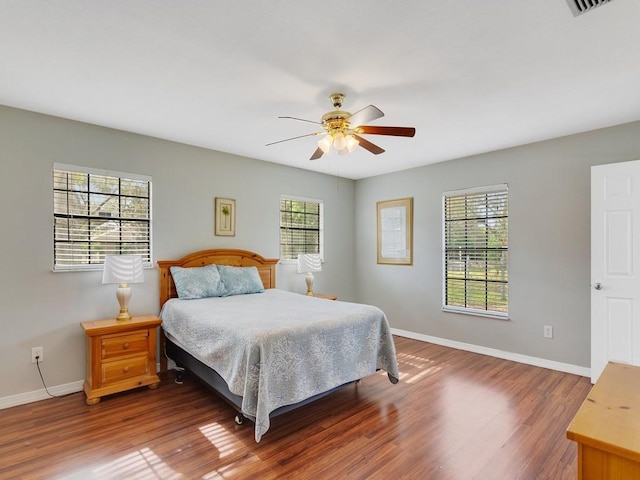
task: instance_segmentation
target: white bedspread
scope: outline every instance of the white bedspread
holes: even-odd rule
[[[275,289],[267,289],[264,293],[192,300],[172,299],[165,303],[161,313],[164,329],[189,349],[192,355],[216,371],[224,378],[232,392],[243,397],[242,413],[255,419],[255,438],[257,442],[269,428],[269,413],[279,407],[296,403],[341,385],[367,376],[379,369],[385,370],[393,384],[398,381],[399,376],[394,344],[385,315],[379,308],[373,306],[321,299]]]

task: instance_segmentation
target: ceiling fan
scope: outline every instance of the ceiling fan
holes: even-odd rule
[[[320,122],[287,116],[277,117],[302,121],[320,125],[322,130],[308,134],[270,143],[267,146],[305,137],[312,136],[325,135],[318,142],[318,147],[312,155],[309,160],[319,159],[325,153],[329,152],[332,146],[342,155],[350,153],[359,145],[375,155],[385,152],[385,150],[362,137],[363,134],[411,137],[415,136],[415,127],[369,126],[365,124],[384,116],[383,112],[371,104],[352,114],[341,109],[345,96],[341,93],[335,93],[329,96],[336,110],[325,113],[322,117]]]

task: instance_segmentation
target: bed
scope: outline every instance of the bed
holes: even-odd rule
[[[166,356],[174,361],[179,370],[186,369],[214,390],[236,409],[238,424],[247,418],[255,422],[255,438],[258,443],[269,427],[271,418],[305,405],[342,387],[383,369],[392,383],[397,383],[399,376],[394,344],[386,317],[381,310],[373,306],[321,299],[275,289],[275,267],[278,259],[267,259],[256,253],[244,250],[219,249],[195,252],[177,260],[157,262],[160,268],[160,300],[162,324],[161,345],[166,355],[161,355],[161,369],[166,371]],[[198,288],[187,292],[184,285],[193,286],[194,281],[185,282],[185,276],[208,285],[204,293]]]

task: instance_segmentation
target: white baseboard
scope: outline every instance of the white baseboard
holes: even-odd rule
[[[51,398],[45,389],[28,392],[11,396],[0,398],[0,409],[3,409]],[[84,380],[74,382],[47,388],[52,395],[64,395],[77,392],[82,391]]]
[[[461,342],[451,340],[392,328],[391,330],[393,334],[417,340],[481,354],[503,359],[531,365],[586,377],[591,377],[590,368],[529,356]]]
[[[391,333],[404,337],[448,347],[491,356],[503,359],[578,375],[586,377],[592,376],[589,368],[529,356],[451,340],[392,328]],[[0,409],[26,404],[50,398],[45,389],[0,398]],[[65,395],[82,391],[84,380],[47,388],[52,395]],[[159,371],[159,363],[156,370]]]
[[[44,389],[0,398],[0,410],[3,409],[34,402],[51,398],[47,391]],[[79,392],[83,390],[84,379],[71,383],[50,387],[48,389],[51,394],[56,396]],[[156,366],[156,372],[160,372],[160,363],[158,362]]]

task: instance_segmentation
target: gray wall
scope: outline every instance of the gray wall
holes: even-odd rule
[[[590,165],[640,159],[640,122],[427,166],[358,181],[356,185],[356,273],[359,301],[377,305],[385,311],[393,327],[411,332],[584,367],[590,367]],[[509,321],[442,312],[442,280],[441,199],[444,191],[502,183],[508,183],[510,206],[509,231],[510,242],[509,269]],[[376,265],[376,201],[414,197],[414,266]],[[554,339],[543,339],[543,325],[553,325]]]
[[[172,259],[198,249],[225,247],[250,249],[269,257],[278,257],[278,202],[281,193],[322,199],[325,203],[325,263],[314,290],[338,294],[341,299],[371,303],[384,309],[393,328],[585,367],[589,367],[589,283],[590,165],[640,159],[640,122],[367,179],[357,182],[0,106],[0,158],[3,169],[3,187],[0,193],[2,279],[0,285],[0,398],[38,391],[43,387],[29,356],[32,346],[44,346],[43,374],[51,387],[84,379],[85,345],[79,322],[113,316],[117,307],[113,286],[100,285],[101,272],[52,273],[52,164],[58,162],[153,176],[153,234],[155,259]],[[444,191],[507,182],[510,194],[510,320],[506,321],[441,312],[441,196]],[[375,205],[377,201],[414,196],[414,266],[376,265]],[[213,201],[217,195],[237,199],[237,237],[213,236]],[[134,313],[158,313],[158,275],[155,269],[145,271],[146,283],[134,286],[130,309]],[[304,283],[292,265],[278,265],[278,287],[303,293]],[[542,325],[554,325],[554,340],[543,339]]]
[[[52,273],[52,167],[55,162],[150,175],[153,179],[153,254],[155,260],[175,259],[195,250],[226,247],[253,250],[271,259],[279,256],[279,200],[281,193],[323,199],[325,207],[325,262],[322,272],[316,275],[315,291],[335,293],[348,300],[355,300],[353,206],[355,199],[355,187],[352,181],[292,168],[0,106],[0,156],[3,174],[0,201],[2,279],[0,285],[0,398],[43,389],[36,369],[31,363],[31,347],[43,345],[45,359],[42,367],[48,386],[63,385],[85,379],[85,340],[79,322],[113,316],[118,311],[114,285],[101,285],[101,272]],[[132,285],[131,313],[158,313],[158,268],[145,271],[145,284]],[[215,237],[213,220],[215,196],[234,198],[237,202],[236,237]],[[306,290],[302,276],[295,274],[295,265],[279,265],[277,269],[277,287],[302,293]]]

